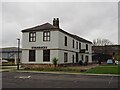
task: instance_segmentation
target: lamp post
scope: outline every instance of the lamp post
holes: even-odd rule
[[[19,60],[19,54],[20,44],[20,40],[21,39],[17,38],[18,42],[18,54],[17,65],[17,70],[19,70],[19,64],[20,60],[19,62],[20,58]]]

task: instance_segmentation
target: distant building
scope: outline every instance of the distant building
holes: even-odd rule
[[[91,42],[76,35],[71,34],[61,29],[60,30],[59,24],[59,20],[58,18],[54,18],[53,23],[53,25],[49,23],[47,23],[23,30],[22,31],[22,63],[26,65],[45,64],[52,64],[52,60],[54,57],[58,58],[58,64],[68,64],[77,63],[81,60],[83,60],[83,62],[86,62],[91,63],[92,61],[92,50],[91,45],[92,47],[92,42]]]
[[[111,59],[113,59],[113,56],[118,53],[120,53],[120,45],[106,45],[104,46],[92,46],[93,55],[92,59],[93,57],[93,61],[99,60],[98,59],[98,58],[102,60],[103,61],[105,61],[110,58]]]
[[[18,56],[18,51],[17,47],[7,47],[3,48],[0,48],[0,58],[10,61],[14,62],[16,58],[17,60]],[[20,49],[19,53],[20,55],[20,60],[21,58],[22,50]]]

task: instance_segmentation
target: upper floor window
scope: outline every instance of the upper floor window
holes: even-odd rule
[[[86,49],[88,52],[88,44],[86,44]]]
[[[81,43],[79,43],[79,50],[81,50]]]
[[[44,31],[43,34],[43,41],[50,41],[50,31]]]
[[[74,39],[73,41],[73,49],[74,47]]]
[[[36,40],[36,32],[30,32],[29,35],[29,42],[35,42]]]
[[[67,37],[65,35],[65,46],[67,46]]]
[[[76,49],[78,49],[78,42],[76,40]]]

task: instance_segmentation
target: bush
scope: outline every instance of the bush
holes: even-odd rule
[[[58,59],[56,58],[57,57],[53,58],[53,63],[55,67],[56,67]]]

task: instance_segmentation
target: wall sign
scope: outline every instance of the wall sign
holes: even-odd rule
[[[38,46],[36,47],[30,47],[33,49],[47,49],[47,46]]]

